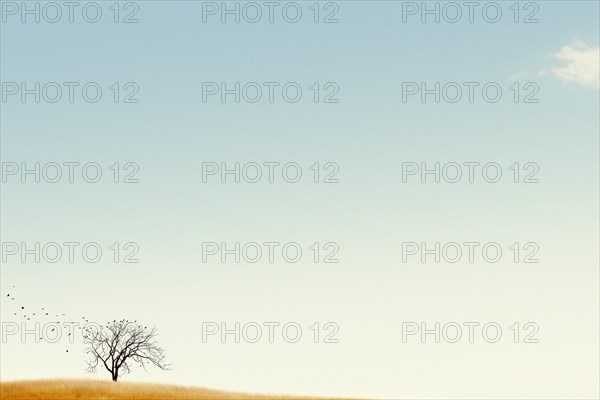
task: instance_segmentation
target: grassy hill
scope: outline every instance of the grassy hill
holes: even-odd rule
[[[88,380],[35,380],[29,381],[0,382],[0,400],[26,400],[33,399],[56,400],[76,399],[103,400],[123,399],[132,400],[187,400],[192,399],[257,400],[286,399],[290,400],[303,399],[318,399],[309,397],[279,396],[271,396],[252,394],[232,393],[201,388],[169,385],[120,382]]]

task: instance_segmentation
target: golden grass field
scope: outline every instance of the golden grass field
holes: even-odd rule
[[[232,400],[236,399],[245,400],[271,400],[276,399],[299,400],[316,400],[322,398],[309,397],[265,395],[226,392],[201,388],[169,385],[133,383],[91,380],[35,380],[29,381],[0,382],[0,400],[27,400],[31,399],[64,400],[78,399],[103,400],[123,399],[132,400],[166,400],[215,399]]]

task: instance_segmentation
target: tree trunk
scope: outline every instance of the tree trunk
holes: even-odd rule
[[[118,372],[114,372],[112,375],[112,380],[113,382],[117,382],[118,376]]]

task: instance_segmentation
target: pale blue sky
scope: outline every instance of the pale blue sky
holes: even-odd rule
[[[202,24],[200,1],[139,1],[139,24],[87,23],[25,24],[9,19],[1,25],[1,82],[96,81],[106,88],[113,82],[137,82],[139,104],[90,103],[25,104],[12,100],[2,103],[0,154],[3,162],[95,161],[105,166],[132,161],[140,165],[139,184],[85,183],[2,184],[2,242],[136,242],[140,244],[139,264],[35,264],[10,261],[2,265],[2,322],[12,321],[15,306],[4,297],[14,284],[21,299],[101,321],[127,317],[158,325],[174,371],[146,373],[138,370],[125,379],[195,385],[245,391],[397,398],[484,397],[594,398],[598,396],[598,174],[599,90],[564,80],[551,71],[566,66],[555,54],[579,40],[591,49],[599,46],[599,3],[595,1],[539,1],[538,24],[514,24],[508,14],[501,22],[402,23],[401,1],[340,1],[337,24],[313,24],[308,18],[299,23],[222,24],[214,20]],[[339,344],[195,344],[202,321],[273,321],[338,322]],[[537,321],[540,343],[528,347],[511,343],[440,344],[400,343],[401,321],[498,321],[506,328],[514,322]],[[400,250],[402,241],[496,241],[505,244],[533,241],[540,245],[540,264],[513,264],[508,256],[497,264],[402,264]],[[286,263],[231,264],[201,263],[201,242],[271,241],[306,243],[334,241],[340,245],[340,264]],[[297,161],[306,168],[316,161],[339,163],[339,184],[246,184],[202,183],[201,166],[203,162]],[[338,83],[340,103],[202,103],[201,88],[204,81],[297,81],[307,88],[313,81]],[[540,184],[513,184],[507,178],[496,184],[401,184],[401,165],[405,162],[499,162],[507,173],[513,162],[540,164]],[[86,376],[77,346],[66,356],[63,344],[12,343],[2,346],[2,379]],[[501,102],[402,103],[401,88],[404,81],[496,81],[507,90]],[[508,94],[513,80],[539,84],[538,104],[512,103]],[[513,2],[499,2],[506,13]],[[312,2],[300,2],[306,11]]]

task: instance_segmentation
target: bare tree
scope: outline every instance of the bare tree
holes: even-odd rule
[[[154,327],[149,329],[134,322],[123,320],[110,322],[105,326],[96,325],[86,328],[82,338],[87,346],[85,350],[89,356],[87,372],[95,373],[98,366],[104,366],[111,375],[112,380],[116,382],[119,377],[131,371],[131,364],[137,363],[145,370],[147,365],[151,364],[163,370],[169,369],[169,365],[165,363],[164,349],[158,346],[156,339],[157,333]]]

